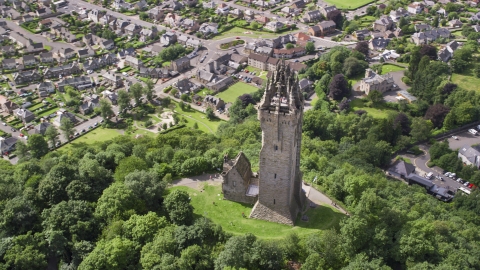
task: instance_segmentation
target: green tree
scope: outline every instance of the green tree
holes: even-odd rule
[[[180,225],[187,225],[191,223],[193,219],[193,208],[190,204],[190,198],[187,192],[180,190],[175,190],[166,196],[164,202],[164,206],[167,211],[171,221],[175,224]]]
[[[117,101],[119,108],[120,112],[124,112],[130,105],[131,97],[128,92],[127,92],[123,89],[118,91],[118,96]]]
[[[287,43],[285,46],[286,49],[290,49],[294,48],[294,45],[291,43]]]
[[[100,99],[99,106],[99,111],[102,118],[106,121],[107,121],[110,116],[114,114],[112,107],[112,105],[105,99]]]
[[[3,207],[2,215],[0,217],[0,227],[6,235],[11,236],[22,234],[31,231],[38,221],[39,217],[38,213],[34,207],[33,202],[29,200],[22,196],[18,196],[7,201]]]
[[[50,143],[51,143],[52,147],[56,148],[56,142],[57,138],[59,135],[59,133],[55,126],[51,125],[46,129],[45,134],[45,136]]]
[[[367,99],[373,104],[371,105],[375,105],[379,103],[383,100],[383,96],[382,93],[376,90],[371,90],[367,96]]]
[[[47,243],[43,239],[44,236],[38,233],[33,236],[30,231],[29,233],[15,237],[12,242],[12,247],[6,250],[4,258],[6,269],[46,269],[47,265],[47,249],[46,247]]]
[[[213,109],[211,107],[207,107],[209,108],[206,108],[205,113],[207,118],[211,120],[215,118],[215,115]]]
[[[98,219],[105,224],[109,223],[115,219],[128,219],[132,215],[138,213],[140,214],[145,212],[144,202],[140,200],[135,196],[133,192],[122,183],[115,183],[105,189],[102,195],[98,200],[94,215]]]
[[[136,197],[144,201],[148,209],[153,211],[159,208],[163,199],[162,200],[163,193],[166,187],[166,183],[160,180],[158,176],[155,172],[151,171],[150,172],[144,171],[135,171],[128,174],[125,178],[124,184],[128,188],[133,192]]]
[[[37,159],[40,158],[45,155],[49,151],[48,144],[45,140],[41,134],[33,134],[29,136],[28,144],[28,148],[32,157]]]
[[[116,168],[114,177],[116,181],[120,182],[124,181],[126,176],[131,173],[137,170],[142,171],[140,170],[145,170],[148,168],[146,162],[142,159],[138,157],[134,156],[130,156],[130,157],[125,158],[120,161],[117,168]]]
[[[314,53],[315,49],[315,46],[313,42],[307,42],[305,46],[306,53],[309,54]]]
[[[144,86],[143,91],[146,96],[147,100],[152,100],[154,92],[153,92],[155,84],[151,79],[147,79],[145,82],[145,88]]]
[[[421,118],[413,118],[411,129],[411,135],[414,141],[422,141],[426,140],[431,137],[431,132],[433,125],[430,120],[425,120]]]
[[[224,269],[227,267],[231,267],[235,269],[245,268],[246,269],[250,269],[250,258],[251,250],[256,240],[255,236],[249,233],[243,235],[235,236],[231,237],[225,244],[225,246],[218,256],[215,261],[215,269],[218,270]],[[238,252],[241,252],[247,256],[238,256]]]
[[[70,136],[71,136],[75,133],[74,126],[73,122],[67,117],[63,117],[61,120],[60,130],[62,130],[65,138],[68,141],[70,141]]]
[[[130,269],[137,269],[138,251],[133,241],[117,237],[109,241],[100,240],[93,251],[82,261],[78,268],[80,270],[90,270],[103,269],[107,270]]]
[[[28,154],[28,148],[26,144],[22,141],[17,141],[17,142],[15,146],[15,152],[14,152],[19,158],[26,157]],[[10,152],[9,154],[11,154]]]
[[[130,92],[131,92],[134,99],[137,105],[140,105],[140,99],[142,96],[143,92],[143,88],[141,84],[137,82],[138,83],[133,84],[130,88]]]

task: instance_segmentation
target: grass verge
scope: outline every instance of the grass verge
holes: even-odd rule
[[[222,99],[226,102],[233,102],[240,96],[244,94],[249,94],[255,92],[258,88],[255,87],[242,82],[237,82],[224,91],[216,95]]]
[[[350,105],[351,109],[351,111],[362,110],[366,111],[370,115],[375,118],[386,118],[389,111],[395,111],[385,106],[385,104],[381,103],[377,105],[374,107],[366,107],[362,100],[358,99],[356,99],[351,101]]]

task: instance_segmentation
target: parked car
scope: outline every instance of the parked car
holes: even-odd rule
[[[473,135],[477,135],[478,132],[474,129],[470,129],[467,131]]]
[[[453,139],[458,140],[458,137],[456,136],[452,136]]]
[[[24,134],[22,133],[19,134],[20,137],[24,137]]]
[[[87,131],[84,129],[81,130],[82,134],[83,133]]]
[[[469,183],[468,181],[463,184],[463,185],[468,187],[470,183],[470,181]]]
[[[15,128],[11,128],[12,133],[13,132],[16,132],[16,129]]]
[[[447,172],[443,175],[449,177],[451,176],[451,172]]]
[[[4,122],[2,122],[2,125],[6,126],[7,124]]]

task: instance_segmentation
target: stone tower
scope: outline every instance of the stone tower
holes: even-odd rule
[[[302,188],[302,178],[300,170],[300,158],[303,111],[303,98],[299,89],[298,78],[282,60],[277,67],[272,77],[267,83],[266,90],[258,108],[258,117],[261,123],[262,135],[262,148],[260,154],[259,187],[258,199],[249,217],[291,225],[294,225],[297,215],[301,210],[306,198]]]

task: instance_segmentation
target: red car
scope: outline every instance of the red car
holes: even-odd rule
[[[236,39],[240,39],[240,37],[236,37]]]
[[[24,134],[22,133],[19,134],[20,137],[24,137]]]

